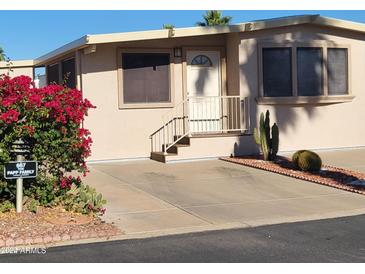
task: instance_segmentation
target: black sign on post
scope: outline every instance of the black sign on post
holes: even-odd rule
[[[15,162],[16,161],[12,162],[5,163],[4,168],[4,175],[5,179],[14,179],[25,178],[23,179],[30,178],[34,178],[37,176],[38,166],[37,161],[23,161]]]

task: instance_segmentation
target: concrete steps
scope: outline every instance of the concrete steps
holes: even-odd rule
[[[151,159],[164,163],[171,162],[193,160],[201,159],[216,158],[233,155],[237,156],[244,155],[249,155],[258,153],[258,147],[254,142],[252,136],[249,134],[206,134],[193,135],[192,137],[184,137],[175,145],[168,149],[167,154],[160,152],[151,152]]]
[[[189,147],[190,147],[190,138],[188,137],[184,137],[180,140],[174,145],[167,150],[167,153],[161,152],[151,152],[151,159],[154,160],[165,163],[168,162],[168,159],[175,158],[173,157],[178,156],[179,149],[180,150]],[[175,141],[178,137],[179,136],[174,136]]]

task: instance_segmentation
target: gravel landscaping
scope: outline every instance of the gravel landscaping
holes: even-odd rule
[[[222,160],[250,167],[268,171],[284,175],[303,180],[320,184],[344,190],[361,194],[365,194],[365,187],[364,183],[365,177],[364,173],[357,172],[350,170],[327,165],[322,165],[321,171],[317,172],[306,172],[295,169],[295,168],[290,159],[284,157],[278,156],[275,161],[264,161],[258,156],[248,156],[244,157],[223,157]]]
[[[108,237],[117,235],[123,233],[112,224],[106,223],[95,217],[68,212],[60,208],[41,208],[35,213],[25,211],[19,214],[14,211],[4,213],[0,213],[0,248],[5,247],[21,245],[40,244],[47,244],[55,242],[92,238]]]

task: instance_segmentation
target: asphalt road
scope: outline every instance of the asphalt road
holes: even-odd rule
[[[0,262],[88,262],[92,263],[101,262],[365,262],[365,215],[359,216],[275,225],[252,228],[218,231],[143,239],[118,241],[49,248],[45,255],[29,255],[25,254],[17,255],[0,255]]]

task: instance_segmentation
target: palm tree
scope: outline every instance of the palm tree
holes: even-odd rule
[[[221,26],[228,25],[230,22],[232,18],[231,16],[222,16],[222,15],[221,11],[213,10],[209,10],[211,11],[207,11],[205,15],[203,15],[204,22],[197,22],[196,25],[199,26]]]
[[[0,61],[6,61],[6,56],[3,49],[0,47]]]
[[[163,24],[163,29],[173,29],[176,27],[174,25],[170,24]]]

